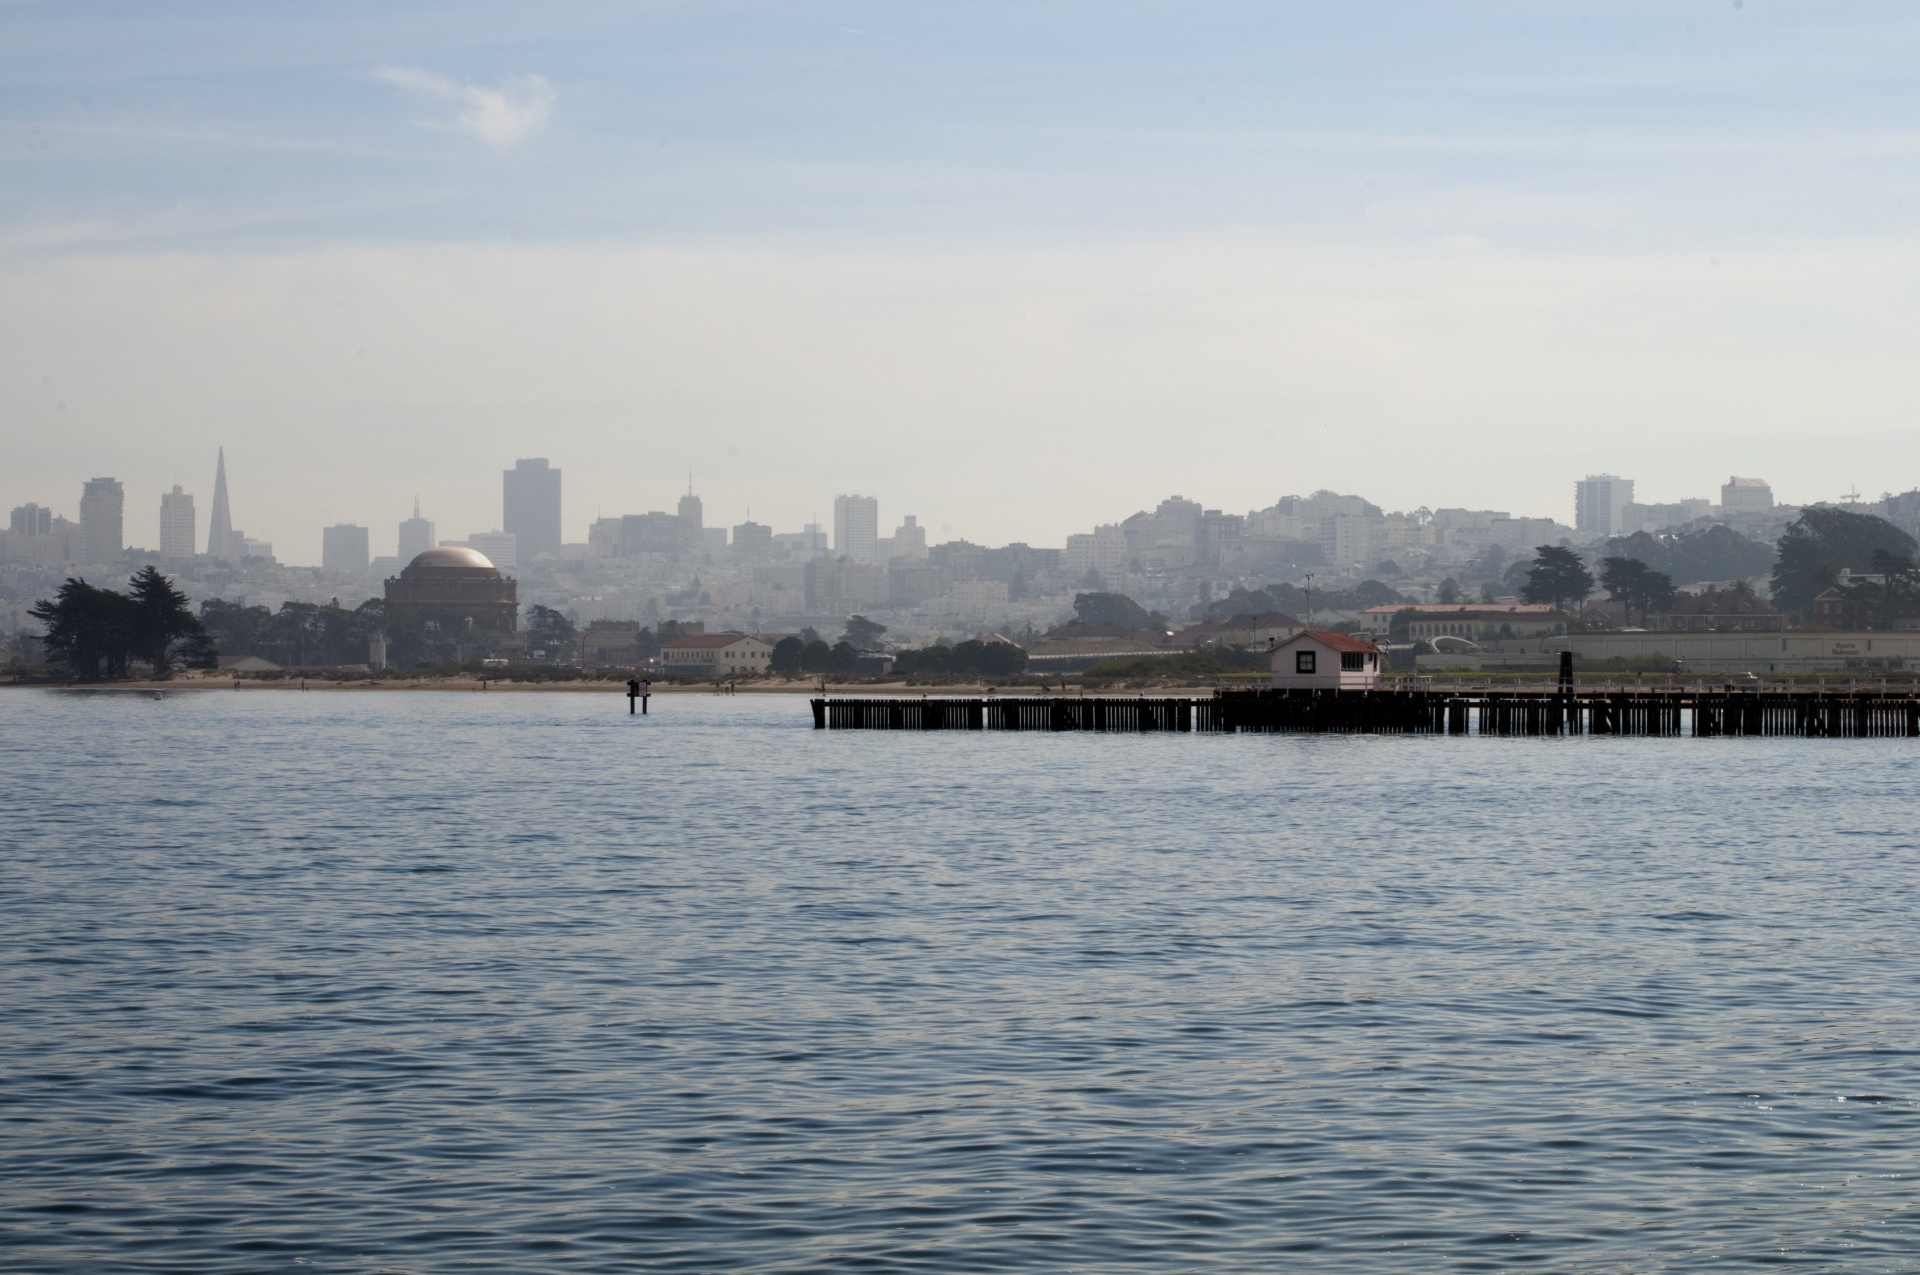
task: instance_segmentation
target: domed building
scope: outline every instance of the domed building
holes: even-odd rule
[[[401,572],[385,581],[385,601],[390,622],[405,629],[433,620],[442,630],[454,632],[511,633],[517,628],[517,582],[504,576],[481,552],[461,546],[443,546],[420,553]]]

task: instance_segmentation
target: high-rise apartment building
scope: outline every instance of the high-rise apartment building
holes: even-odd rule
[[[245,557],[242,538],[235,535],[232,523],[224,461],[224,448],[219,448],[217,455],[216,476],[209,528],[208,555],[213,558],[230,561],[237,561]]]
[[[843,494],[835,499],[833,553],[860,563],[879,566],[878,509],[877,498]]]
[[[51,534],[53,514],[50,509],[33,502],[13,508],[10,515],[10,532],[26,537],[43,537]]]
[[[515,536],[518,555],[530,560],[543,554],[558,557],[562,541],[561,471],[550,466],[544,457],[518,460],[514,469],[503,471],[503,531]]]
[[[1764,479],[1733,476],[1721,489],[1722,514],[1729,516],[1743,514],[1766,513],[1774,507],[1774,498],[1769,484]]]
[[[196,521],[193,497],[176,484],[170,493],[163,493],[161,499],[159,552],[163,558],[190,558],[196,554]]]
[[[435,547],[435,524],[421,517],[419,502],[416,496],[414,514],[410,519],[404,520],[398,525],[398,542],[397,555],[403,568],[417,555]]]
[[[366,575],[370,565],[369,532],[366,527],[348,524],[339,524],[323,529],[323,570],[358,575]]]
[[[1608,474],[1590,475],[1576,483],[1576,532],[1610,537],[1619,534],[1623,526],[1624,507],[1633,502],[1634,480]]]
[[[124,489],[120,482],[110,477],[90,479],[84,486],[80,505],[83,560],[88,563],[106,563],[118,558],[124,547]]]

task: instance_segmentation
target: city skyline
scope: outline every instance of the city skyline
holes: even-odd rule
[[[247,542],[271,548],[276,560],[291,566],[320,566],[325,560],[324,537],[328,528],[357,527],[367,530],[370,558],[377,561],[391,558],[410,559],[400,527],[418,521],[414,552],[441,543],[466,543],[471,539],[505,531],[505,516],[477,520],[471,527],[446,518],[421,519],[419,496],[411,498],[412,515],[401,520],[382,517],[343,518],[312,529],[295,528],[290,536],[268,531],[258,536],[239,530]],[[1098,526],[1113,523],[1135,512],[1154,508],[1172,492],[1161,491],[1124,512],[1115,505],[1098,514],[1095,521],[1071,528],[1054,539],[1016,533],[1003,539],[968,534],[952,521],[931,522],[925,514],[890,506],[884,497],[858,497],[878,503],[872,514],[875,530],[882,531],[904,517],[915,520],[929,544],[961,539],[983,544],[1023,543],[1062,547],[1070,536],[1086,534]],[[1394,513],[1412,513],[1418,510],[1459,509],[1495,510],[1523,519],[1547,519],[1577,531],[1586,531],[1579,509],[1578,489],[1596,478],[1625,482],[1624,502],[1643,494],[1649,485],[1643,476],[1585,475],[1564,480],[1563,509],[1546,513],[1539,507],[1552,502],[1544,498],[1533,504],[1517,500],[1482,506],[1431,499],[1401,509],[1382,502],[1366,489],[1353,492]],[[1677,510],[1686,504],[1714,506],[1735,483],[1757,482],[1775,503],[1791,506],[1849,503],[1849,498],[1870,500],[1920,486],[1920,474],[1906,487],[1894,487],[1882,492],[1862,493],[1852,488],[1845,492],[1797,499],[1766,479],[1754,479],[1735,474],[1699,484],[1697,489],[1657,501],[1641,499],[1642,506]],[[689,499],[697,511],[712,502],[685,489],[670,499],[638,501],[631,508],[583,513],[571,510],[556,492],[553,498],[561,520],[560,544],[586,545],[590,526],[596,518],[640,514],[649,509],[664,511],[670,506],[683,512]],[[163,538],[157,529],[164,518],[161,502],[174,494],[164,490],[154,496],[155,519],[150,520],[130,508],[124,517],[123,543],[130,548],[144,548],[160,553]],[[826,505],[828,512],[824,518],[809,514],[790,525],[762,522],[778,534],[792,534],[815,524],[830,532],[838,529],[837,505],[845,496],[835,496],[814,503]],[[205,539],[209,547],[220,533],[220,518],[225,512],[223,498],[230,499],[225,483],[225,447],[217,448],[214,511]],[[1266,508],[1285,496],[1337,490],[1328,486],[1303,483],[1244,509],[1202,501],[1229,514],[1250,514]],[[58,500],[41,496],[0,497],[6,508],[37,504],[51,510],[55,516],[66,517]],[[513,481],[517,470],[489,467],[495,483],[494,509],[499,513],[505,486]],[[744,510],[739,517],[710,515],[706,519],[713,528],[729,528],[757,520]],[[198,496],[195,487],[177,483],[191,519]],[[565,466],[555,463],[543,472],[557,484]],[[1662,492],[1681,489],[1669,479],[1653,488]],[[312,542],[311,557],[302,557],[299,546],[309,537]],[[468,508],[480,503],[467,494],[456,504]],[[134,490],[128,482],[109,475],[126,491]],[[151,534],[138,529],[153,520],[156,528]],[[829,540],[838,554],[837,537]],[[536,458],[542,466],[551,463],[544,458]],[[887,537],[875,536],[877,545]],[[515,466],[528,463],[524,457]]]
[[[350,3],[288,16],[215,3],[160,14],[121,13],[109,33],[57,6],[14,10],[0,61],[12,85],[0,259],[12,303],[0,317],[7,502],[62,500],[76,478],[112,472],[134,493],[205,492],[202,456],[225,444],[249,493],[236,521],[293,561],[317,561],[325,525],[382,525],[418,493],[458,535],[497,526],[489,470],[529,454],[569,467],[570,539],[594,509],[664,508],[690,466],[715,517],[828,523],[835,493],[872,491],[940,536],[1051,541],[1177,490],[1235,510],[1322,485],[1389,506],[1522,507],[1562,519],[1566,474],[1639,473],[1644,501],[1702,495],[1732,472],[1773,474],[1785,500],[1832,499],[1880,471],[1920,475],[1920,383],[1904,350],[1920,295],[1900,58],[1920,19],[1892,5],[1619,5],[1603,10],[1204,6],[1201,15],[1060,5],[968,24],[939,9],[790,7],[753,30],[701,10],[504,16],[483,34]]]

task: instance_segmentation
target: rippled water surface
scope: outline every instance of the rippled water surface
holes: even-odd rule
[[[1914,911],[1919,744],[1901,741],[815,734],[799,697],[666,697],[642,720],[614,696],[355,693],[86,693],[0,692],[0,1266],[10,1271],[995,1271],[1894,1270],[1920,1269],[1920,941]]]

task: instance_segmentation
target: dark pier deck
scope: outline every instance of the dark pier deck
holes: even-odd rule
[[[1415,689],[1372,691],[1221,691],[1209,697],[820,698],[810,701],[816,729],[1152,732],[1680,736],[1920,737],[1920,696],[1907,691],[1501,690]]]

